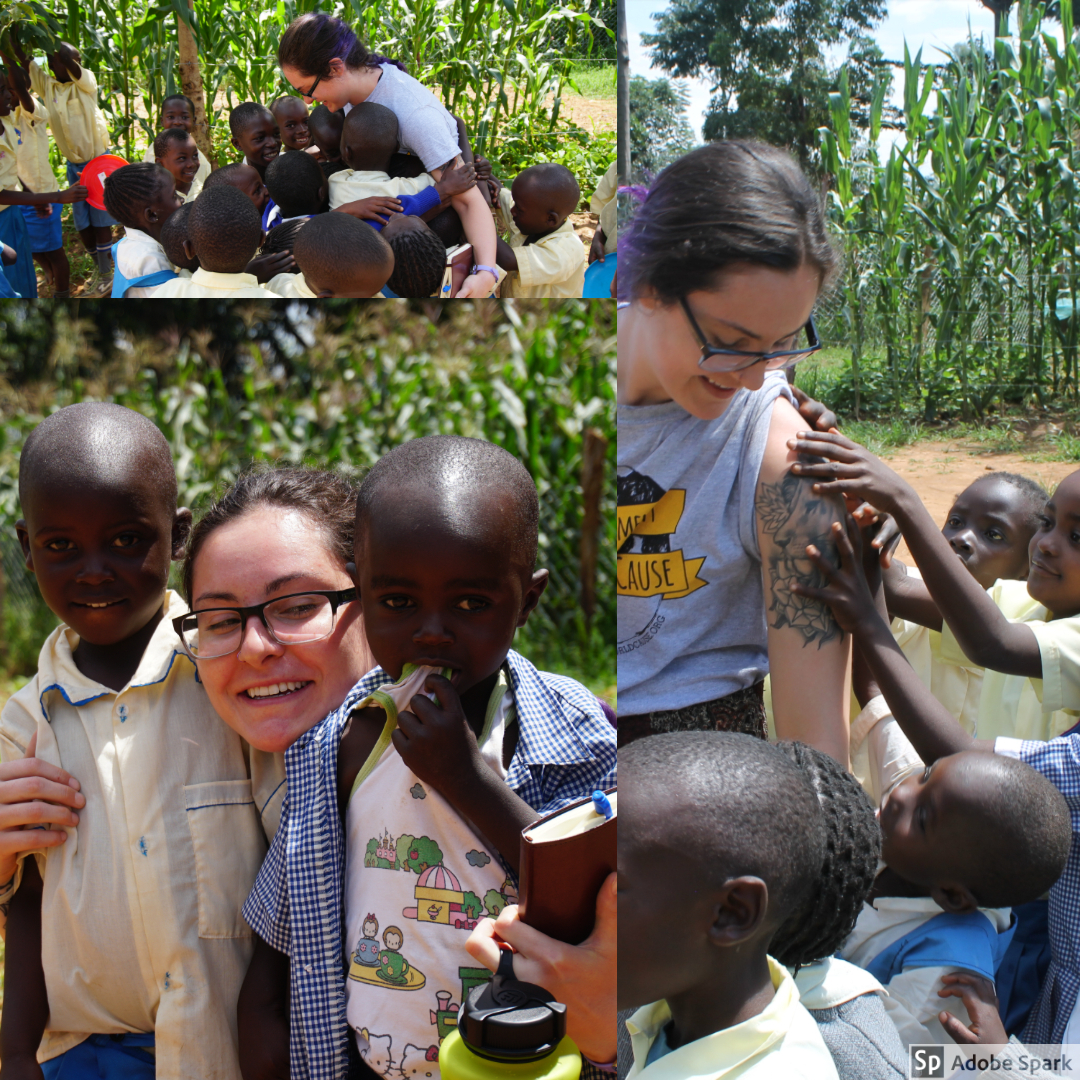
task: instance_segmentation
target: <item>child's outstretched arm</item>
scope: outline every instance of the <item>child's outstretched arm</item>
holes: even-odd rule
[[[829,458],[825,463],[803,464],[792,467],[801,476],[815,479],[814,490],[824,494],[842,493],[864,499],[895,517],[934,600],[966,656],[976,664],[1002,672],[1034,678],[1042,677],[1041,655],[1037,639],[1028,625],[1009,622],[964,566],[935,525],[916,492],[890,468],[864,448],[836,433],[801,433],[789,444],[799,453]]]
[[[882,577],[887,608],[890,614],[939,632],[943,624],[941,613],[924,582],[914,575],[909,575],[904,564],[896,560],[890,560],[889,566],[883,569]]]
[[[289,958],[255,935],[255,950],[241,989],[237,1005],[238,1034],[240,1067],[243,1080],[288,1080],[290,1072],[289,1017]]]
[[[923,761],[929,764],[944,756],[964,750],[981,748],[919,680],[877,609],[861,563],[862,553],[861,538],[853,520],[849,516],[845,526],[837,523],[831,528],[839,557],[838,569],[814,547],[808,548],[808,554],[827,584],[816,588],[801,582],[794,583],[791,591],[828,605],[840,627],[855,638],[895,718]]]
[[[49,1008],[41,956],[41,917],[42,883],[35,858],[29,857],[24,864],[22,882],[11,903],[7,924],[4,976],[5,1000],[0,1027],[0,1062],[5,1080],[43,1080],[44,1073],[37,1061],[37,1051],[48,1020]]]

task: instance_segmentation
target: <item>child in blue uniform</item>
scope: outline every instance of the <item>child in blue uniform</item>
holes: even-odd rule
[[[282,1026],[290,1016],[293,1080],[341,1074],[351,1049],[385,1076],[410,1075],[416,1055],[435,1077],[438,1035],[428,1017],[437,992],[461,1002],[464,980],[477,975],[464,946],[470,919],[440,902],[464,905],[469,891],[485,904],[505,901],[507,871],[516,876],[522,827],[616,780],[615,736],[594,696],[573,680],[541,672],[509,647],[545,590],[547,571],[534,569],[539,512],[535,483],[518,460],[491,443],[448,436],[430,436],[403,444],[380,460],[363,481],[357,507],[355,578],[365,615],[365,631],[379,667],[359,681],[340,708],[289,750],[288,798],[276,844],[244,911],[260,942],[238,1008],[244,1060],[265,1061],[267,1045],[284,1045]],[[340,965],[355,949],[371,913],[382,927],[380,975]],[[358,816],[353,793],[372,785],[383,812]],[[389,859],[374,858],[386,826],[399,871],[392,874]],[[420,665],[448,672],[416,676],[397,686]],[[421,816],[428,822],[424,836],[414,830]],[[409,904],[398,906],[400,889],[407,889]],[[343,943],[341,911],[346,911],[347,935]],[[350,824],[346,846],[341,816]],[[384,707],[368,699],[378,690]]]
[[[177,193],[172,175],[158,164],[137,163],[119,168],[107,178],[105,184],[105,202],[110,212],[125,228],[125,236],[112,247],[115,266],[111,298],[146,298],[154,296],[162,284],[177,276],[159,241],[161,228],[170,215],[182,205],[182,198]]]

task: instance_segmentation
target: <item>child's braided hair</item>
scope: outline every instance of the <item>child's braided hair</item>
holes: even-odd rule
[[[809,896],[778,929],[768,952],[787,967],[797,967],[832,955],[850,933],[875,879],[881,848],[881,835],[872,803],[855,778],[829,755],[800,742],[780,742],[778,747],[799,769],[818,797],[826,828],[826,849],[819,875]]]
[[[387,284],[394,293],[403,298],[419,298],[432,296],[440,287],[446,264],[446,249],[438,236],[429,227],[419,230],[401,233],[393,237],[389,242],[395,257],[394,270]]]
[[[161,182],[175,183],[172,175],[160,165],[150,162],[140,162],[121,167],[106,178],[104,185],[104,200],[107,212],[125,227],[142,228],[143,224],[139,217],[139,211],[152,201]]]
[[[307,224],[307,219],[300,219],[277,225],[269,231],[261,249],[261,254],[272,254],[287,251],[292,253],[296,238],[301,228]],[[295,267],[287,272],[300,273],[299,267]]]

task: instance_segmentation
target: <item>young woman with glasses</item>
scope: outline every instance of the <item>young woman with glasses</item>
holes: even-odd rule
[[[818,296],[837,274],[840,259],[827,233],[821,201],[789,154],[764,144],[728,140],[691,151],[660,174],[620,244],[618,396],[618,684],[620,742],[669,730],[714,728],[766,735],[761,683],[770,670],[776,736],[801,740],[847,763],[847,642],[828,610],[790,593],[789,584],[815,577],[807,546],[834,552],[829,529],[844,513],[843,501],[817,496],[811,483],[791,476],[788,441],[809,425],[799,413],[784,371],[820,347],[811,314]]]

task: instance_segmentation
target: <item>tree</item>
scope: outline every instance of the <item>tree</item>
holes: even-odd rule
[[[850,63],[864,63],[870,51],[864,34],[885,14],[885,0],[675,0],[656,20],[658,33],[642,35],[643,43],[652,47],[653,61],[677,77],[706,77],[712,81],[714,93],[704,127],[705,138],[756,137],[775,144],[791,146],[805,167],[816,161],[817,129],[828,121],[828,94],[836,88],[836,72],[827,69],[825,48],[848,42]]]
[[[407,867],[419,876],[427,869],[442,862],[443,854],[437,842],[425,836],[417,838],[407,854]]]
[[[650,81],[641,76],[634,76],[630,82],[629,95],[630,103],[631,161],[632,179],[636,181],[648,181],[672,161],[694,147],[695,138],[686,115],[688,96],[686,89],[665,78]]]
[[[483,903],[475,892],[466,890],[463,895],[463,900],[462,907],[470,919],[477,920],[479,919],[484,909]]]

